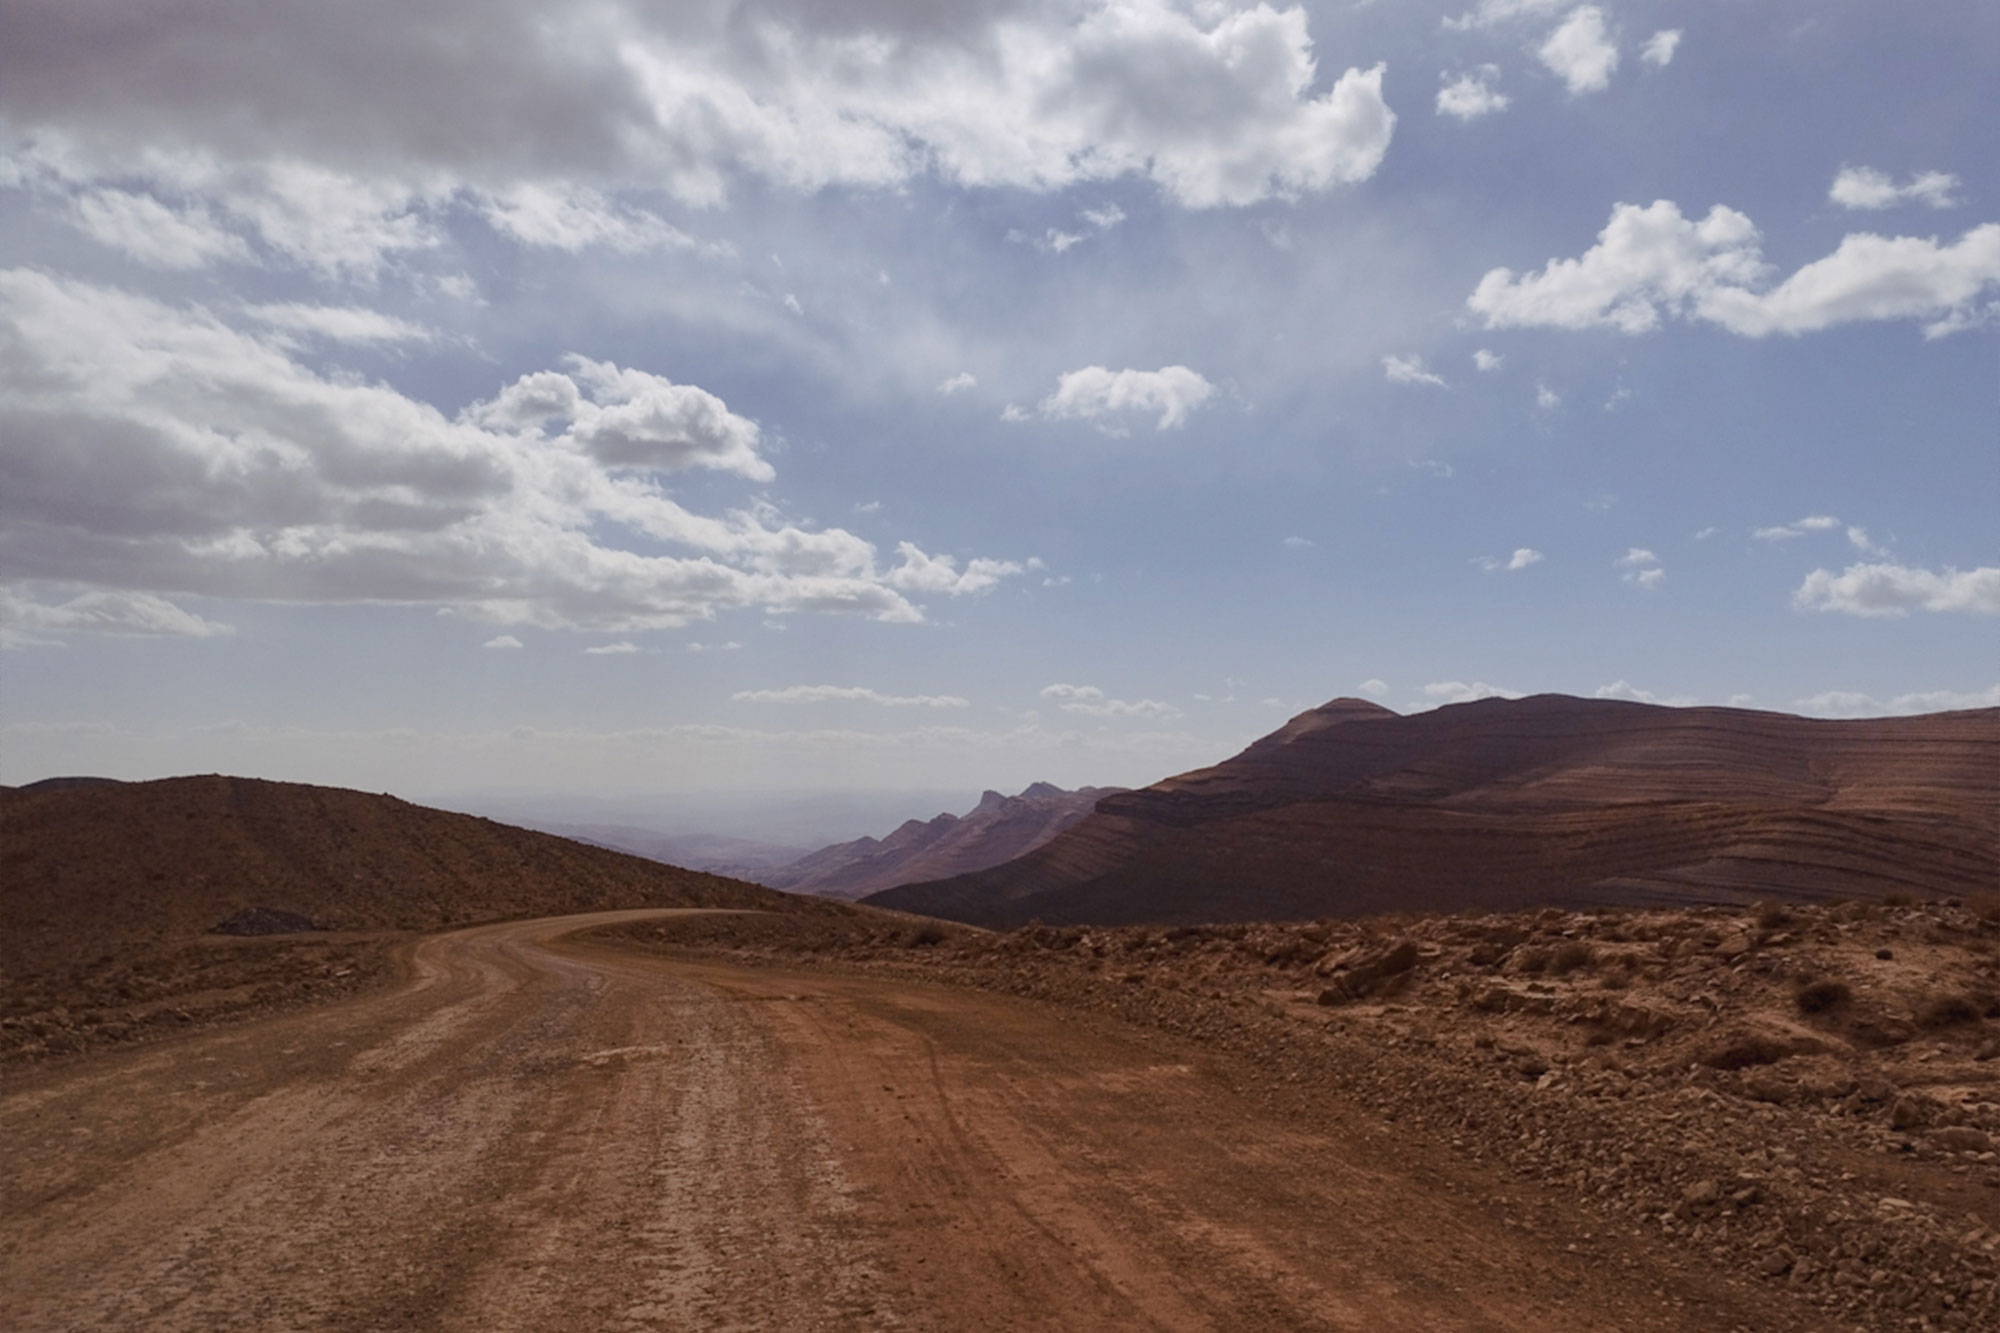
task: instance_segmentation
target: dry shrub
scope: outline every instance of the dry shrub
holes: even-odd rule
[[[1582,941],[1569,941],[1556,948],[1548,959],[1548,971],[1555,975],[1565,975],[1578,970],[1587,970],[1594,964],[1596,956],[1592,946]]]
[[[1515,955],[1517,970],[1521,973],[1531,975],[1540,974],[1548,970],[1552,957],[1551,951],[1545,948],[1536,947],[1520,949]]]
[[[1793,919],[1791,913],[1782,905],[1774,903],[1765,903],[1759,905],[1754,918],[1757,926],[1764,930],[1776,930],[1790,924]]]
[[[909,948],[930,947],[943,943],[948,937],[946,930],[940,925],[933,923],[916,923],[907,928],[903,933],[901,941],[902,945]]]
[[[1697,1058],[1699,1063],[1717,1070],[1730,1071],[1775,1063],[1788,1055],[1787,1047],[1772,1038],[1754,1034],[1746,1034],[1726,1038],[1702,1052]]]
[[[1934,1028],[1957,1026],[1975,1021],[1982,1017],[1986,1006],[1968,995],[1953,992],[1932,997],[1920,1010],[1920,1020],[1925,1027]]]
[[[1808,1015],[1823,1014],[1846,1006],[1853,1000],[1853,989],[1846,983],[1837,979],[1823,978],[1807,982],[1799,987],[1794,996],[1796,1005],[1800,1012]]]

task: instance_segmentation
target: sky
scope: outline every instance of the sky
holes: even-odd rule
[[[1137,783],[1220,759],[1307,706],[1355,695],[1404,711],[1537,691],[1858,717],[2000,703],[2000,168],[1992,133],[2000,10],[1982,0],[1891,6],[1859,0],[1472,0],[1274,5],[1170,0],[713,1],[9,0],[0,31],[0,781],[220,771],[399,792],[803,792]]]

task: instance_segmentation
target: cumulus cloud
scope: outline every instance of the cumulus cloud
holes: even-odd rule
[[[1447,382],[1439,375],[1428,369],[1420,356],[1400,356],[1391,354],[1383,357],[1382,362],[1386,379],[1393,383],[1449,388]]]
[[[1656,67],[1665,67],[1673,61],[1684,32],[1678,29],[1666,29],[1654,32],[1642,47],[1641,58],[1646,62]]]
[[[1366,697],[1378,699],[1387,695],[1390,688],[1386,682],[1380,678],[1370,678],[1361,682],[1355,687],[1358,694]]]
[[[1308,538],[1296,535],[1292,535],[1284,538],[1281,544],[1288,549],[1297,550],[1311,549],[1317,546],[1315,542]]]
[[[1981,690],[1969,691],[1934,690],[1904,693],[1885,700],[1857,691],[1831,690],[1793,701],[1793,706],[1802,712],[1826,716],[1865,716],[1906,715],[1936,712],[2000,707],[2000,682]]]
[[[1426,684],[1420,688],[1425,699],[1437,705],[1466,703],[1489,698],[1517,699],[1523,697],[1519,692],[1492,685],[1482,681],[1468,682],[1453,680]]]
[[[1504,363],[1504,356],[1485,348],[1478,348],[1472,354],[1472,359],[1477,370],[1483,373],[1491,372],[1500,368]]]
[[[1062,711],[1089,716],[1104,717],[1175,718],[1181,716],[1181,710],[1161,701],[1149,699],[1125,700],[1110,697],[1099,687],[1058,683],[1046,686],[1040,692],[1040,696],[1055,703]]]
[[[1593,693],[1594,698],[1623,700],[1656,705],[1679,707],[1695,705],[1699,701],[1692,695],[1661,695],[1637,688],[1622,678],[1614,682],[1598,687]]]
[[[1561,406],[1563,400],[1560,394],[1545,383],[1537,382],[1535,394],[1535,405],[1537,410],[1545,413],[1552,412]]]
[[[1468,122],[1504,110],[1510,103],[1509,97],[1499,92],[1493,85],[1499,74],[1498,66],[1489,64],[1456,76],[1441,75],[1442,85],[1436,97],[1436,113]]]
[[[1604,12],[1595,5],[1583,5],[1573,10],[1539,47],[1537,54],[1544,66],[1561,78],[1572,96],[1606,89],[1619,63],[1619,53],[1608,32]]]
[[[93,589],[59,602],[37,600],[27,588],[0,586],[0,645],[16,646],[39,641],[42,634],[89,633],[158,637],[204,638],[233,634],[233,627],[206,619],[163,598],[143,592]]]
[[[1037,409],[1046,418],[1093,420],[1115,431],[1128,428],[1122,419],[1157,413],[1156,430],[1182,427],[1190,413],[1205,404],[1214,394],[1214,386],[1200,374],[1183,365],[1168,366],[1152,372],[1129,369],[1113,372],[1102,366],[1093,365],[1060,375],[1055,391],[1041,401]]]
[[[950,376],[938,384],[936,390],[939,394],[947,396],[976,387],[978,383],[976,376],[969,372],[960,372]]]
[[[489,639],[482,643],[481,647],[490,650],[518,650],[524,647],[523,642],[515,636],[510,634],[502,634]]]
[[[205,312],[19,269],[0,273],[0,578],[59,580],[160,597],[183,593],[284,602],[378,602],[435,605],[501,623],[625,630],[678,626],[731,608],[854,613],[894,622],[923,619],[912,594],[977,592],[1026,566],[976,558],[963,568],[905,545],[887,570],[872,544],[842,529],[808,530],[754,501],[718,517],[691,512],[666,493],[667,479],[686,467],[711,469],[753,481],[770,477],[755,425],[703,390],[612,363],[570,357],[563,370],[527,375],[454,417],[381,384],[315,372],[294,359],[281,337],[244,332]]]
[[[1382,97],[1383,66],[1323,72],[1304,8],[1186,6],[1167,0],[1096,0],[1044,5],[610,5],[557,25],[528,0],[376,7],[365,21],[330,27],[315,8],[223,0],[175,12],[175,41],[160,42],[147,11],[62,0],[16,0],[0,62],[11,139],[62,163],[64,187],[82,195],[123,183],[192,202],[179,221],[199,231],[204,208],[263,247],[265,257],[368,279],[396,255],[434,242],[447,211],[470,207],[519,244],[631,251],[690,243],[656,216],[614,198],[620,189],[660,190],[683,206],[713,206],[746,180],[790,190],[899,187],[926,174],[960,185],[1054,191],[1090,182],[1139,177],[1179,204],[1202,209],[1315,193],[1372,177],[1389,146],[1396,118]],[[226,241],[140,241],[178,265],[244,256]],[[104,211],[146,207],[99,198],[92,228],[145,236]]]
[[[1625,571],[1620,575],[1624,581],[1643,588],[1655,588],[1665,581],[1666,574],[1657,555],[1649,549],[1633,547],[1613,562],[1615,567]]]
[[[1503,558],[1488,556],[1478,557],[1472,562],[1486,572],[1517,572],[1542,561],[1546,557],[1540,552],[1532,548],[1523,547],[1515,550],[1509,557]]]
[[[966,708],[970,706],[970,700],[956,695],[922,695],[906,696],[890,695],[867,687],[823,685],[798,685],[783,688],[739,691],[730,696],[733,702],[764,703],[783,703],[861,702],[884,707]]]
[[[585,655],[604,656],[622,656],[639,654],[643,650],[637,645],[627,640],[613,643],[585,647],[582,651]]]
[[[1913,174],[1905,184],[1898,185],[1889,174],[1873,167],[1842,167],[1833,181],[1828,196],[1830,201],[1850,210],[1882,210],[1906,203],[1922,203],[1934,209],[1947,209],[1957,206],[1956,192],[1961,183],[1955,175],[1939,171],[1926,171]]]
[[[1811,571],[1794,594],[1793,604],[1801,610],[1836,612],[1870,618],[1901,618],[1913,611],[1986,615],[2000,615],[2000,567],[1936,571],[1884,562],[1852,564],[1839,574],[1824,568]]]
[[[1855,321],[1927,320],[1926,336],[1939,336],[1970,327],[1991,313],[1978,304],[2000,280],[2000,223],[1971,228],[1954,244],[1923,238],[1849,234],[1831,255],[1807,264],[1774,286],[1762,256],[1759,232],[1747,216],[1718,204],[1701,220],[1683,217],[1677,204],[1662,199],[1648,206],[1618,204],[1594,246],[1576,259],[1553,259],[1537,274],[1494,268],[1482,278],[1467,304],[1490,327],[1612,328],[1631,335],[1652,330],[1666,317],[1710,322],[1745,337],[1805,333]]]

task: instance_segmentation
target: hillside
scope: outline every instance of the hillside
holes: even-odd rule
[[[984,924],[1294,919],[1398,910],[1498,910],[1527,905],[1632,905],[1948,893],[2000,883],[2000,709],[1839,722],[1727,708],[1675,708],[1547,695],[1512,701],[1493,699],[1403,717],[1370,702],[1343,698],[1302,714],[1228,761],[1101,801],[1096,812],[1034,852],[983,872],[909,885],[871,897],[870,903]]]
[[[757,873],[758,882],[789,891],[853,900],[902,884],[961,875],[999,865],[1032,851],[1088,815],[1102,798],[1124,790],[1116,788],[1083,788],[1071,792],[1039,781],[1011,798],[989,789],[975,808],[962,816],[944,813],[928,821],[911,819],[883,839],[869,837],[825,847],[789,864]]]
[[[19,977],[140,946],[193,938],[236,912],[257,908],[300,915],[330,930],[428,930],[485,919],[620,907],[696,905],[778,907],[787,899],[762,888],[480,819],[428,809],[385,795],[219,775],[135,783],[71,786],[6,794],[0,806],[0,971]]]

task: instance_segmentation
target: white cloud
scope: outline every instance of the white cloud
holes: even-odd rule
[[[1499,73],[1498,66],[1487,64],[1476,70],[1453,77],[1441,75],[1443,83],[1436,97],[1436,112],[1467,122],[1504,110],[1510,103],[1510,98],[1492,86]]]
[[[1719,533],[1720,528],[1711,524],[1696,531],[1690,537],[1695,541],[1706,541]]]
[[[1683,35],[1682,29],[1666,29],[1654,32],[1641,49],[1641,59],[1656,67],[1665,67],[1673,60]]]
[[[627,640],[613,643],[585,647],[582,651],[586,655],[609,656],[622,656],[639,654],[643,650],[637,645]]]
[[[737,651],[743,649],[743,644],[734,640],[715,643],[690,642],[685,645],[685,651],[692,653],[697,653]]]
[[[1560,407],[1563,400],[1561,395],[1544,383],[1536,383],[1535,404],[1538,411],[1551,412]]]
[[[1793,706],[1803,712],[1829,716],[1866,716],[1903,715],[2000,707],[2000,682],[1981,690],[1971,691],[1934,690],[1904,693],[1883,701],[1862,692],[1831,690],[1794,701]]]
[[[1132,717],[1175,718],[1182,715],[1180,710],[1162,701],[1147,699],[1129,701],[1109,697],[1098,687],[1057,683],[1045,687],[1039,692],[1041,697],[1055,702],[1062,711],[1095,717]]]
[[[1057,5],[839,6],[611,5],[556,25],[525,0],[390,7],[332,33],[314,11],[221,0],[185,17],[178,41],[162,42],[144,11],[47,3],[10,31],[5,70],[11,130],[24,137],[72,132],[72,168],[87,185],[135,179],[221,201],[270,247],[323,271],[373,276],[387,259],[434,236],[443,213],[469,201],[522,243],[636,250],[679,241],[657,218],[606,202],[599,191],[631,187],[662,191],[685,207],[714,206],[746,178],[790,191],[900,187],[927,175],[958,185],[1051,191],[1134,176],[1187,208],[1230,206],[1315,193],[1371,177],[1387,150],[1396,119],[1381,96],[1383,66],[1342,68],[1315,46],[1303,7],[1184,5],[1168,0],[1085,0]],[[377,191],[336,215],[310,202],[336,176]],[[366,71],[366,97],[356,99],[356,71]]]
[[[429,329],[394,316],[359,307],[335,307],[291,302],[244,306],[244,314],[257,322],[276,328],[332,341],[363,344],[430,341],[433,336]]]
[[[241,262],[251,259],[250,249],[242,239],[226,230],[204,206],[174,211],[150,196],[113,189],[94,189],[76,195],[73,204],[75,225],[98,243],[120,251],[139,262],[160,268],[179,270],[193,269],[224,261]]]
[[[1316,545],[1315,541],[1301,536],[1294,535],[1283,538],[1282,545],[1289,549],[1298,550],[1313,549]]]
[[[142,592],[91,590],[57,603],[36,600],[26,587],[0,586],[0,645],[12,646],[39,641],[39,634],[76,632],[155,637],[204,638],[233,634],[233,627],[205,619],[158,596]]]
[[[1842,167],[1831,184],[1828,196],[1830,201],[1850,210],[1882,210],[1906,203],[1922,203],[1934,209],[1950,209],[1958,204],[1956,193],[1961,183],[1955,175],[1939,171],[1914,173],[1906,183],[1898,185],[1890,175],[1877,169],[1862,167]]]
[[[448,607],[489,622],[624,631],[678,626],[732,608],[860,614],[891,622],[923,619],[907,592],[978,592],[1024,566],[975,558],[962,571],[906,545],[886,572],[872,544],[842,529],[807,530],[757,502],[715,517],[691,512],[664,493],[661,478],[697,466],[755,481],[770,477],[755,425],[703,390],[609,363],[570,357],[564,370],[527,375],[454,419],[383,384],[314,372],[295,360],[281,339],[232,329],[215,315],[24,270],[0,271],[0,540],[0,565],[16,575],[150,595],[196,594],[273,602],[378,602]]]
[[[1552,16],[1571,0],[1481,0],[1473,9],[1455,17],[1446,17],[1441,22],[1445,30],[1464,31],[1493,28],[1512,22]]]
[[[1633,547],[1615,561],[1613,566],[1626,571],[1620,576],[1624,581],[1646,589],[1656,588],[1664,582],[1666,575],[1657,555],[1649,549]]]
[[[1595,5],[1582,5],[1573,10],[1538,49],[1537,54],[1543,65],[1561,78],[1572,96],[1605,89],[1619,62],[1619,53],[1608,33],[1603,11]]]
[[[949,555],[930,556],[908,541],[902,541],[897,548],[900,563],[883,575],[882,581],[888,586],[904,592],[929,593],[957,596],[987,592],[1005,578],[1024,573],[1030,565],[1009,560],[973,558],[963,570],[958,569],[956,559]]]
[[[1386,379],[1393,383],[1423,385],[1444,388],[1450,387],[1442,377],[1428,369],[1420,356],[1384,355],[1382,362]]]
[[[1852,546],[1865,554],[1877,556],[1887,555],[1886,547],[1874,541],[1866,529],[1856,525],[1851,525],[1846,528],[1846,536]]]
[[[1101,231],[1111,229],[1123,223],[1128,216],[1116,203],[1108,203],[1098,208],[1082,210],[1079,216],[1091,225]]]
[[[1390,689],[1386,681],[1379,678],[1370,678],[1359,683],[1355,688],[1358,694],[1366,697],[1378,699],[1387,695]]]
[[[786,688],[738,691],[730,696],[733,702],[766,703],[785,703],[861,702],[884,707],[967,708],[971,701],[959,696],[943,695],[896,696],[865,687],[822,685],[799,685]]]
[[[1113,372],[1102,366],[1093,365],[1061,374],[1056,390],[1037,406],[1042,415],[1049,418],[1112,421],[1112,429],[1121,429],[1118,418],[1157,412],[1156,429],[1180,428],[1190,413],[1211,399],[1215,387],[1200,374],[1180,364],[1151,371],[1128,369]]]
[[[1699,702],[1695,697],[1686,695],[1660,695],[1632,686],[1628,681],[1620,680],[1596,688],[1592,697],[1600,699],[1616,699],[1656,705],[1678,707],[1693,706]]]
[[[950,376],[938,384],[936,390],[939,394],[947,396],[976,387],[978,383],[977,377],[969,372],[959,372]]]
[[[1527,568],[1546,559],[1542,553],[1532,548],[1518,548],[1506,559],[1488,556],[1477,557],[1473,562],[1487,572],[1516,572]]]
[[[647,210],[610,201],[594,189],[577,186],[562,188],[524,181],[480,198],[481,214],[498,231],[523,244],[576,253],[596,246],[627,254],[659,249],[699,249],[697,241]]]
[[[1464,703],[1490,698],[1517,699],[1523,697],[1520,693],[1480,681],[1468,682],[1454,680],[1427,684],[1420,688],[1424,698],[1438,705]]]
[[[1635,335],[1657,327],[1663,316],[1706,321],[1746,337],[1810,332],[1849,322],[1927,319],[1926,335],[1934,337],[1971,327],[1992,313],[1977,307],[1989,287],[2000,284],[2000,223],[1974,227],[1952,245],[1933,239],[1849,234],[1831,255],[1804,266],[1773,287],[1756,228],[1745,215],[1717,204],[1701,221],[1684,218],[1676,204],[1662,199],[1648,206],[1617,204],[1597,243],[1578,259],[1552,259],[1541,272],[1517,275],[1506,267],[1488,271],[1466,303],[1490,328],[1538,326],[1578,329],[1604,327]]]
[[[492,650],[518,650],[524,647],[521,640],[510,634],[504,634],[494,637],[482,643],[481,648]]]
[[[2000,615],[2000,567],[1980,567],[1964,571],[1948,568],[1940,572],[1889,563],[1864,563],[1852,565],[1839,574],[1824,568],[1811,571],[1794,594],[1793,604],[1800,609],[1878,618],[1899,618],[1919,610],[1928,612]]]
[[[1472,358],[1476,369],[1482,373],[1495,371],[1503,365],[1505,357],[1486,348],[1480,348],[1473,351]]]
[[[1769,542],[1782,542],[1792,540],[1813,532],[1836,531],[1841,525],[1839,518],[1828,515],[1812,515],[1791,523],[1754,529],[1751,534],[1752,539]]]

